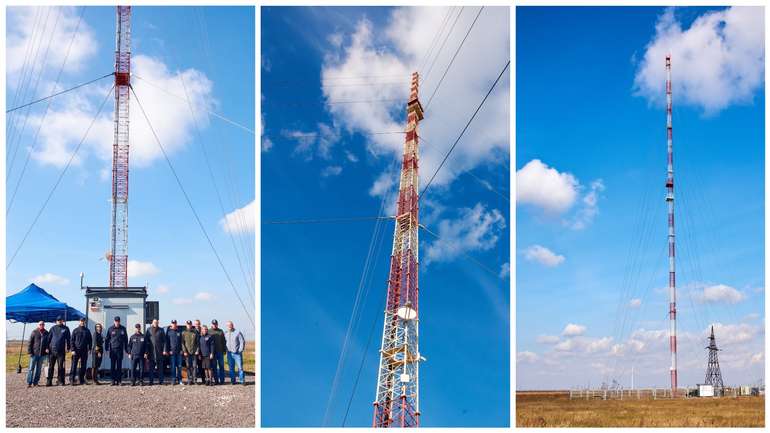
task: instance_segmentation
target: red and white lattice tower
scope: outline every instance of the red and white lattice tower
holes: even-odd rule
[[[129,98],[130,76],[130,45],[131,35],[130,22],[131,6],[117,6],[115,65],[115,98],[112,186],[112,205],[111,248],[108,256],[110,265],[109,286],[122,288],[127,287],[127,244],[128,238],[127,234],[129,171]]]
[[[418,265],[418,228],[419,220],[418,183],[419,149],[417,129],[419,121],[423,119],[423,110],[418,98],[418,75],[415,71],[412,75],[411,91],[407,107],[407,122],[391,259],[379,365],[376,396],[374,404],[373,427],[418,427],[420,414],[419,405],[419,363],[421,359],[418,346]]]
[[[670,350],[671,356],[670,379],[672,395],[675,395],[677,388],[677,344],[676,321],[676,284],[675,261],[675,241],[674,218],[674,178],[673,169],[672,104],[671,67],[671,58],[670,54],[666,56],[666,92],[667,114],[667,156],[666,199],[668,211],[668,247],[669,269],[669,295],[670,299],[669,308],[670,330]]]

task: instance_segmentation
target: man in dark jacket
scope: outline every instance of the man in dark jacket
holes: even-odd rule
[[[94,384],[99,385],[99,370],[102,362],[104,350],[104,338],[102,334],[102,325],[98,322],[95,327],[93,342],[92,359],[92,378]]]
[[[30,358],[30,361],[27,378],[28,387],[37,386],[41,375],[43,357],[48,353],[47,345],[48,343],[48,332],[45,328],[45,322],[40,320],[36,329],[32,331],[29,340],[27,351]]]
[[[164,330],[159,327],[159,321],[156,319],[152,321],[151,327],[145,332],[145,339],[147,346],[147,358],[149,361],[149,372],[150,385],[153,385],[156,370],[159,376],[159,384],[163,386],[164,378],[164,360],[166,353],[166,336]]]
[[[85,384],[85,374],[87,358],[92,345],[92,339],[90,331],[86,326],[86,318],[80,318],[79,325],[72,333],[72,356],[70,376],[70,384],[75,387],[76,383],[75,378],[76,371],[81,385]],[[80,364],[79,370],[77,365]]]
[[[56,321],[58,323],[52,327],[49,332],[48,344],[49,358],[49,368],[47,377],[46,386],[52,386],[52,382],[55,366],[58,365],[57,372],[57,385],[65,385],[65,369],[64,365],[66,353],[70,350],[70,330],[64,323],[63,317],[59,316]]]
[[[120,385],[122,381],[122,362],[124,353],[127,353],[128,339],[127,331],[125,327],[120,324],[121,320],[119,316],[115,316],[114,321],[114,325],[108,329],[105,338],[105,351],[109,353],[111,366],[110,366],[112,386]]]
[[[131,360],[131,370],[132,386],[136,385],[137,375],[140,382],[140,386],[144,386],[144,360],[148,358],[147,349],[147,340],[141,331],[141,324],[135,324],[135,333],[130,338],[128,343],[129,357]]]
[[[214,341],[214,350],[212,362],[212,371],[214,382],[215,384],[220,385],[224,383],[225,376],[224,369],[224,356],[226,352],[226,345],[225,336],[223,330],[218,327],[218,322],[215,318],[211,323],[211,328],[207,331]]]
[[[178,327],[176,320],[172,320],[170,325],[166,331],[166,342],[165,351],[169,357],[169,362],[171,375],[172,385],[181,384],[182,382],[181,376],[182,364],[182,331]]]
[[[198,365],[199,343],[198,339],[199,335],[193,327],[192,322],[188,320],[186,323],[187,329],[182,334],[182,352],[184,356],[187,369],[187,385],[196,385],[196,373]]]

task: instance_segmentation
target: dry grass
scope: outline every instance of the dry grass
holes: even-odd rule
[[[764,427],[764,396],[755,397],[658,400],[570,400],[568,394],[559,392],[516,392],[516,427]]]
[[[6,345],[6,372],[16,371],[19,361],[19,351],[22,350],[21,362],[22,370],[26,371],[29,364],[29,358],[26,352],[26,341],[21,348],[21,342],[17,340],[9,340]],[[254,373],[255,363],[255,345],[254,341],[247,341],[244,353],[243,367],[245,372],[250,373]],[[67,354],[65,365],[68,373],[70,366],[70,354]],[[225,364],[227,364],[227,359],[225,355]]]

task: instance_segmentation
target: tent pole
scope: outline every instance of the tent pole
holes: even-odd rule
[[[21,364],[21,360],[24,344],[24,337],[26,334],[26,321],[23,326],[23,330],[21,339],[21,343],[19,352],[18,361],[17,374],[20,374],[22,369]]]

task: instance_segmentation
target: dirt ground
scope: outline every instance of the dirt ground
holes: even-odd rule
[[[516,427],[764,427],[764,396],[751,397],[693,398],[689,399],[627,400],[570,400],[568,393],[526,392],[516,392]]]
[[[35,387],[27,389],[26,384],[26,369],[20,374],[6,372],[6,427],[255,427],[255,397],[254,376],[246,376],[247,385],[229,385],[229,379],[225,378],[227,385],[211,386],[193,386],[175,385],[132,387],[124,381],[121,387],[102,385]]]

